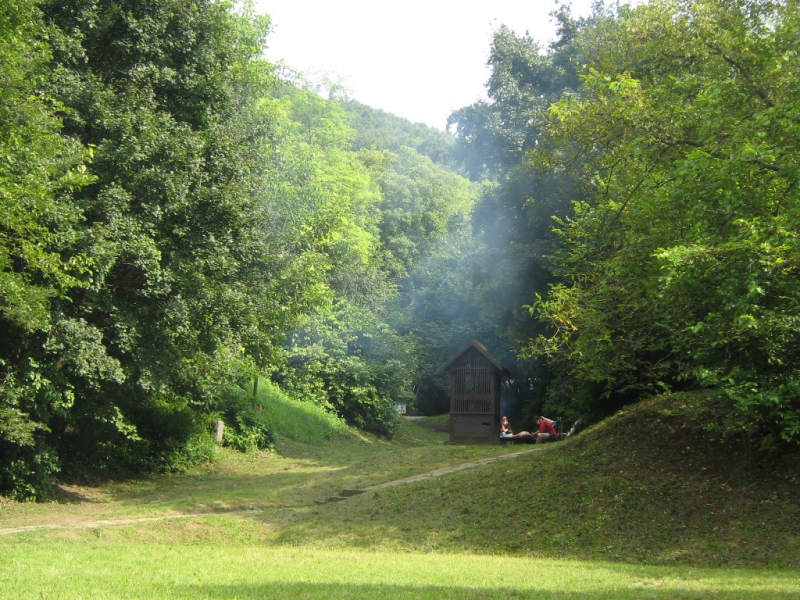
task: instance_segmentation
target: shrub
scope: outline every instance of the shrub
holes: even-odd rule
[[[275,436],[264,415],[256,411],[253,398],[248,393],[241,389],[231,389],[224,395],[221,416],[225,424],[224,444],[241,452],[245,452],[253,449],[268,450],[274,449],[275,443]]]

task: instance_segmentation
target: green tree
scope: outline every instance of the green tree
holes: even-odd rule
[[[286,345],[286,364],[273,374],[274,379],[298,397],[315,402],[343,417],[351,424],[387,436],[392,435],[397,423],[395,402],[409,386],[416,360],[408,342],[386,323],[388,303],[397,296],[397,283],[391,279],[390,265],[397,262],[382,244],[380,228],[382,193],[376,178],[376,154],[370,151],[354,152],[349,149],[353,133],[337,98],[322,98],[318,87],[296,79],[281,91],[281,101],[291,120],[292,153],[306,156],[299,185],[305,200],[295,215],[303,231],[313,234],[306,241],[304,254],[317,257],[316,267],[324,301],[311,310],[297,327],[292,329]],[[385,164],[381,154],[377,163]]]
[[[43,357],[41,349],[52,327],[51,302],[84,285],[82,278],[91,262],[77,247],[81,238],[82,213],[72,198],[72,192],[91,181],[83,162],[90,157],[77,142],[59,135],[61,123],[57,116],[62,107],[50,96],[41,92],[48,80],[49,47],[41,41],[46,31],[35,2],[22,1],[0,5],[0,215],[0,328],[4,332],[0,340],[0,492],[15,497],[41,497],[59,463],[48,435],[51,415],[68,410],[73,400],[69,392],[57,384],[59,364]]]
[[[411,340],[417,356],[415,377],[408,379],[403,392],[407,398],[413,396],[416,409],[429,414],[442,413],[445,384],[439,367],[465,337],[471,339],[475,335],[460,325],[467,321],[474,326],[463,310],[469,285],[459,272],[464,264],[453,265],[471,249],[465,247],[474,241],[471,235],[471,216],[480,188],[461,176],[446,170],[411,148],[400,147],[396,153],[385,150],[362,150],[359,154],[369,167],[382,192],[379,227],[382,244],[386,255],[385,268],[399,287],[399,293],[386,316],[389,323]],[[453,285],[455,279],[465,285]]]
[[[468,220],[476,199],[477,188],[464,178],[437,165],[411,148],[402,147],[395,153],[376,154],[366,150],[361,153],[370,165],[382,192],[379,227],[382,244],[394,260],[395,279],[400,282],[426,257],[435,253],[435,248],[451,231],[460,227]]]
[[[391,438],[398,424],[396,403],[404,397],[404,390],[410,390],[417,359],[413,341],[407,336],[401,336],[370,308],[354,305],[340,298],[326,310],[312,314],[293,335],[287,353],[287,370],[277,377],[282,386],[298,397],[313,401],[339,415],[352,425]]]
[[[518,341],[536,335],[541,328],[522,307],[556,279],[549,258],[556,240],[552,234],[552,216],[563,218],[571,212],[571,202],[578,192],[573,174],[567,170],[534,171],[529,168],[528,153],[540,144],[546,126],[549,107],[560,98],[581,93],[576,67],[582,62],[581,48],[575,44],[575,36],[590,20],[573,20],[568,7],[563,7],[555,15],[559,29],[558,39],[547,49],[529,35],[518,35],[505,26],[497,30],[493,38],[488,62],[492,72],[486,88],[490,99],[459,110],[450,115],[449,123],[457,138],[454,154],[463,161],[472,179],[489,181],[476,205],[472,218],[475,241],[481,248],[464,254],[469,257],[460,269],[471,274],[471,285],[463,287],[473,295],[465,303],[480,308],[478,317],[472,316],[473,330],[514,374],[506,392],[510,410],[534,414],[562,407],[567,394],[548,386],[549,374],[542,360],[517,360]]]
[[[447,133],[420,123],[413,123],[401,117],[362,104],[352,99],[347,98],[342,100],[342,106],[349,116],[351,126],[355,133],[351,146],[352,150],[388,150],[396,154],[401,148],[412,148],[418,153],[431,159],[435,164],[452,170],[455,166],[451,154],[455,138]]]
[[[557,264],[567,283],[555,286],[537,308],[552,325],[551,335],[539,337],[533,351],[564,358],[577,378],[598,387],[610,403],[645,393],[687,385],[720,387],[731,398],[725,429],[758,432],[764,442],[800,440],[800,405],[797,400],[798,240],[798,61],[800,18],[796,2],[759,2],[748,0],[662,0],[622,12],[586,31],[581,43],[588,58],[583,98],[565,98],[551,109],[550,138],[535,158],[558,170],[581,158],[580,171],[590,200],[577,204],[575,217],[561,223],[565,246]]]
[[[285,328],[309,301],[302,255],[285,235],[292,208],[275,142],[282,134],[283,115],[269,96],[276,82],[262,56],[269,20],[233,10],[229,3],[200,0],[189,2],[43,2],[42,7],[52,27],[54,81],[50,89],[65,107],[64,134],[96,148],[93,172],[97,180],[74,195],[86,218],[87,231],[80,249],[92,258],[92,268],[85,285],[54,307],[59,318],[48,349],[63,359],[62,377],[76,399],[71,412],[53,423],[63,454],[101,468],[167,468],[187,464],[183,458],[203,429],[202,413],[215,409],[220,390],[247,371],[253,372],[276,359]]]
[[[453,112],[448,119],[448,128],[454,131],[456,136],[454,156],[466,166],[471,179],[501,180],[511,171],[523,166],[527,152],[535,146],[541,134],[549,105],[563,95],[573,93],[581,86],[575,68],[581,59],[572,41],[577,31],[586,24],[586,20],[574,20],[568,7],[563,7],[553,15],[557,20],[559,38],[546,50],[539,42],[527,34],[520,36],[503,24],[494,34],[487,64],[492,70],[486,86],[490,101],[481,101]]]

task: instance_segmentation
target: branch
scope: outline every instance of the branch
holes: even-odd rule
[[[739,73],[747,82],[755,93],[771,108],[775,108],[776,106],[766,93],[756,85],[753,79],[743,65],[734,59],[725,54],[721,48],[712,44],[707,44],[708,47],[715,52],[728,64],[736,69]]]
[[[675,147],[684,145],[699,148],[705,148],[704,144],[701,143],[694,140],[686,139],[670,140],[662,139],[658,141],[666,146]],[[773,163],[769,163],[756,159],[748,159],[746,162],[750,163],[770,171],[778,173],[782,171],[782,167]],[[711,156],[720,160],[727,160],[727,156],[719,152],[708,151],[709,156]]]

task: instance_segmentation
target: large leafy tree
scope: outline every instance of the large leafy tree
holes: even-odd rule
[[[395,154],[388,154],[387,169],[377,176],[383,192],[380,227],[382,240],[392,259],[392,271],[401,288],[392,319],[400,330],[409,334],[415,341],[419,358],[417,375],[412,389],[418,409],[428,414],[442,412],[446,385],[440,366],[463,340],[475,338],[475,313],[469,310],[472,289],[466,269],[465,255],[472,251],[475,241],[471,234],[471,218],[480,188],[463,177],[445,170],[410,148],[403,147]]]
[[[42,7],[52,27],[54,81],[50,89],[67,109],[63,133],[95,149],[94,182],[75,194],[88,228],[81,249],[93,262],[85,286],[71,293],[68,301],[57,303],[49,347],[62,358],[60,373],[77,400],[70,413],[51,425],[60,432],[61,451],[76,459],[88,455],[96,467],[171,467],[173,457],[190,447],[192,436],[203,426],[196,415],[213,408],[221,386],[246,369],[254,370],[274,360],[283,330],[307,301],[304,270],[292,224],[290,178],[280,167],[288,161],[278,151],[285,119],[276,103],[268,100],[274,81],[262,56],[268,22],[247,12],[237,13],[229,3],[199,0],[190,2],[43,2]]]
[[[479,102],[454,112],[448,121],[457,138],[454,152],[463,162],[473,180],[490,180],[474,210],[472,221],[477,247],[466,254],[461,270],[470,274],[469,299],[464,298],[464,304],[478,307],[478,316],[472,315],[473,331],[516,373],[505,395],[514,402],[508,409],[519,408],[530,414],[541,414],[547,404],[554,411],[561,398],[549,396],[546,370],[539,360],[516,361],[517,341],[536,334],[538,326],[522,307],[537,293],[543,293],[554,277],[547,257],[554,241],[551,231],[553,215],[563,217],[571,211],[570,203],[576,191],[574,178],[569,171],[534,171],[528,168],[528,153],[539,145],[546,124],[549,106],[564,96],[578,94],[580,85],[576,67],[582,60],[580,50],[574,43],[576,34],[587,22],[572,18],[568,7],[563,7],[555,15],[559,25],[559,39],[547,49],[529,35],[518,35],[506,27],[499,28],[493,37],[488,64],[492,70],[487,86],[489,101]]]
[[[52,445],[48,443],[49,425],[52,413],[64,414],[72,404],[72,396],[55,382],[59,378],[57,361],[42,351],[52,326],[50,303],[85,284],[82,278],[91,261],[77,249],[81,238],[82,213],[72,200],[71,192],[90,182],[84,163],[84,149],[72,139],[61,137],[58,114],[61,108],[52,96],[41,92],[49,80],[49,47],[41,41],[46,30],[35,2],[22,1],[0,5],[0,331],[0,465],[0,492],[19,497],[35,496],[46,486],[58,464]]]
[[[537,306],[553,326],[552,335],[539,337],[534,350],[568,361],[573,375],[602,391],[609,401],[686,384],[722,387],[730,399],[726,423],[729,430],[746,429],[795,441],[800,439],[798,336],[798,175],[800,13],[796,3],[743,0],[659,0],[609,19],[586,31],[581,43],[588,58],[584,97],[564,99],[551,109],[550,143],[536,156],[555,169],[566,168],[578,156],[584,166],[580,168],[590,200],[577,204],[575,218],[563,223],[564,249],[558,265],[567,283],[553,287],[548,298]]]

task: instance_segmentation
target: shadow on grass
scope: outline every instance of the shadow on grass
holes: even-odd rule
[[[53,490],[52,497],[55,502],[59,504],[73,504],[96,503],[101,501],[79,492],[66,489],[61,486],[56,486]]]
[[[796,592],[737,590],[725,591],[709,590],[689,590],[673,587],[642,586],[638,588],[621,589],[617,587],[581,592],[572,591],[501,588],[487,588],[350,584],[327,584],[284,582],[272,582],[268,584],[238,584],[211,586],[201,585],[181,586],[164,590],[164,597],[177,598],[193,598],[282,599],[301,598],[305,600],[357,599],[364,600],[375,598],[434,600],[466,599],[473,600],[522,599],[620,600],[646,598],[652,600],[663,600],[707,598],[711,595],[716,599],[729,600],[796,600]],[[151,590],[155,598],[161,597],[156,590]]]

